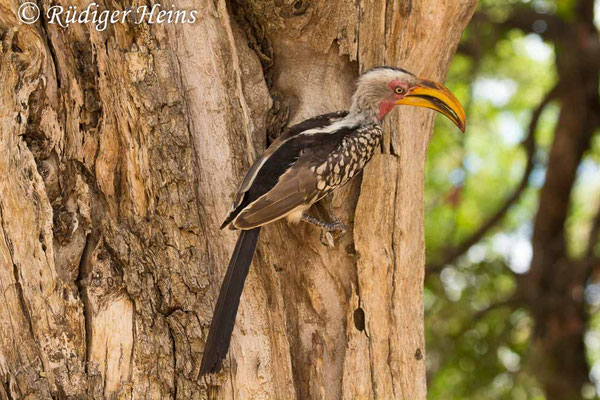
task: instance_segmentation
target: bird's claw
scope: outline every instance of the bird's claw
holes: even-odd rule
[[[346,226],[341,219],[337,218],[330,222],[325,222],[306,214],[302,215],[302,220],[303,220],[316,226],[321,229],[320,241],[324,246],[329,247],[335,247],[335,244],[333,232],[339,232],[340,236],[344,234],[347,230]]]
[[[344,235],[347,231],[347,226],[343,223],[341,219],[335,219],[335,220],[327,224],[327,227],[323,227],[321,231],[320,240],[322,244],[326,247],[335,247],[335,243],[334,232],[338,238]]]
[[[333,236],[330,232],[325,230],[321,230],[320,239],[322,245],[326,247],[334,248],[335,244]]]

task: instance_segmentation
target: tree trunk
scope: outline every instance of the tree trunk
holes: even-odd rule
[[[234,191],[250,162],[265,148],[268,135],[276,135],[284,125],[312,115],[347,108],[358,72],[377,64],[400,65],[428,78],[443,79],[461,33],[474,10],[475,0],[432,0],[392,2],[382,0],[290,1],[178,1],[175,7],[199,10],[195,24],[114,24],[99,33],[92,24],[63,27],[42,20],[28,26],[16,19],[17,1],[0,0],[0,288],[4,298],[0,313],[0,399],[127,398],[138,399],[195,398],[371,398],[426,399],[422,291],[424,262],[423,181],[426,149],[433,125],[433,112],[410,108],[393,115],[383,148],[358,179],[335,194],[326,204],[351,227],[348,234],[337,240],[334,250],[321,245],[316,228],[279,222],[264,229],[242,299],[232,345],[222,374],[199,379],[198,370],[217,292],[237,233],[218,229]],[[129,4],[112,1],[102,6],[121,10]],[[57,2],[85,9],[88,1]],[[56,2],[39,1],[43,13]]]

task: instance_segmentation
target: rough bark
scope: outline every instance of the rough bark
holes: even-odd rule
[[[66,29],[40,21],[26,26],[16,19],[17,1],[0,0],[0,277],[3,305],[0,309],[0,399],[93,398],[376,398],[425,399],[425,380],[422,291],[424,260],[423,213],[423,180],[426,149],[433,122],[433,112],[408,109],[393,115],[383,150],[368,167],[361,178],[328,199],[329,206],[352,227],[333,250],[321,246],[317,229],[278,222],[264,230],[243,296],[228,360],[223,373],[204,380],[197,376],[215,297],[236,233],[217,230],[238,181],[268,139],[286,123],[347,106],[358,71],[377,64],[399,65],[434,79],[443,79],[462,31],[475,7],[475,0],[430,0],[417,2],[355,1],[179,1],[176,7],[199,10],[197,22],[191,25],[112,24],[102,33],[87,25],[72,25]],[[109,1],[104,6],[120,10],[127,4]],[[85,8],[85,1],[59,2]],[[38,3],[44,11],[51,3],[45,0]]]

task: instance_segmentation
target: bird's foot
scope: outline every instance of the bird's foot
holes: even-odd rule
[[[326,247],[334,248],[335,246],[335,241],[333,236],[332,233],[324,230],[321,230],[320,239],[321,244]]]
[[[303,214],[302,221],[310,223],[322,229],[327,232],[340,232],[344,233],[347,229],[346,225],[339,219],[335,219],[334,221],[330,222],[325,222],[307,214]]]
[[[347,231],[347,227],[341,220],[337,218],[331,222],[325,222],[318,219],[309,215],[305,214],[301,217],[303,221],[310,223],[320,228],[321,230],[320,240],[323,245],[327,247],[335,247],[335,243],[334,239],[333,232],[338,232],[342,235]]]

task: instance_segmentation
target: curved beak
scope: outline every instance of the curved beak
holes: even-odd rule
[[[435,110],[443,114],[455,123],[462,132],[465,132],[466,120],[465,111],[457,98],[445,87],[438,83],[420,78],[421,83],[410,90],[406,96],[395,103],[398,105],[408,105],[427,108]]]

